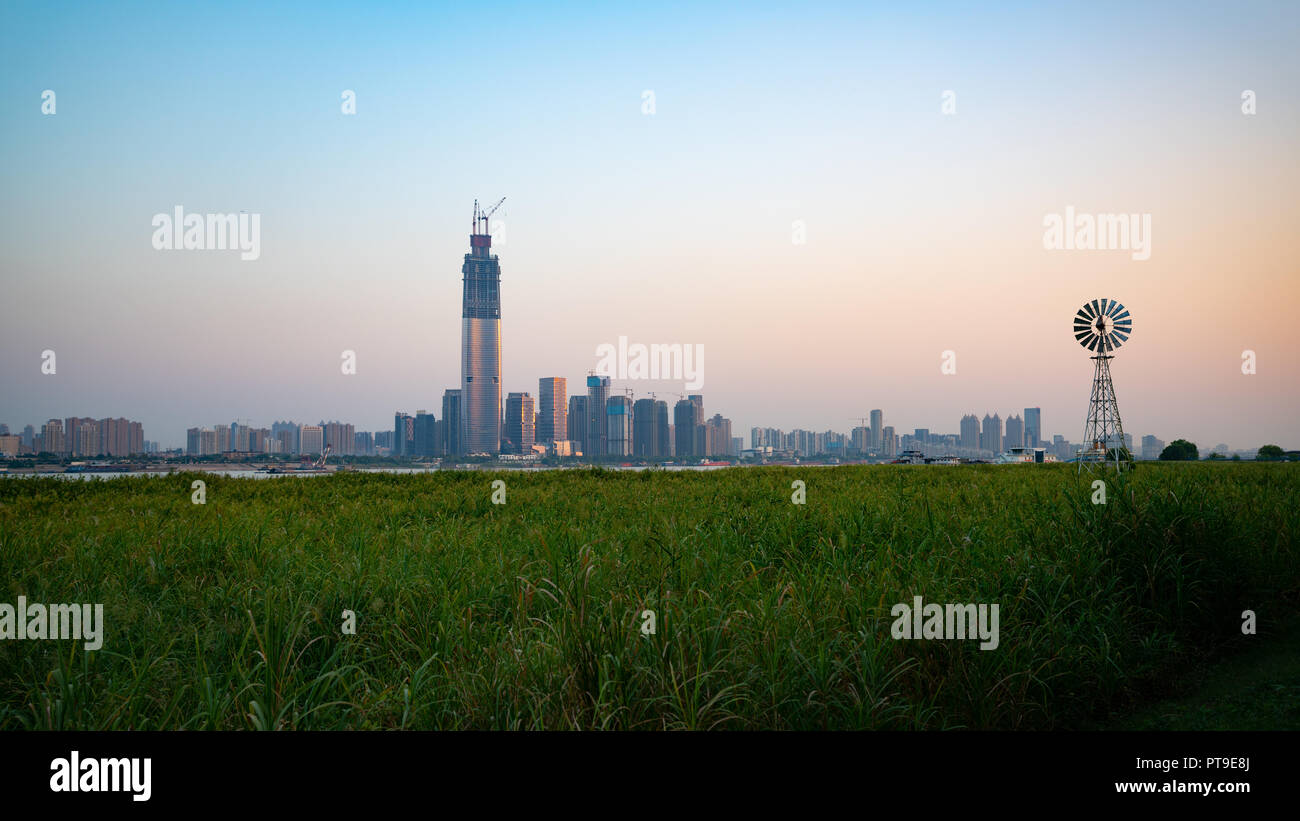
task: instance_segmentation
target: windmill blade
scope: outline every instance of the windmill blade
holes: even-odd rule
[[[1130,316],[1130,312],[1123,308],[1122,312],[1113,317],[1117,323],[1125,318]]]
[[[1097,350],[1098,342],[1100,341],[1100,337],[1094,336],[1090,343],[1087,347],[1090,350],[1095,352]]]
[[[1100,315],[1099,304],[1099,300],[1094,300],[1091,302],[1092,312],[1092,316],[1096,317],[1096,316]]]
[[[1090,331],[1083,331],[1085,332],[1076,333],[1075,335],[1080,344],[1086,347],[1092,335]]]
[[[1085,302],[1082,307],[1079,313],[1085,316],[1089,320],[1095,319],[1096,314],[1092,307],[1089,303]]]
[[[1074,323],[1074,330],[1076,331],[1084,329],[1088,329],[1092,327],[1090,323],[1086,321],[1082,321],[1076,320]]]
[[[1123,310],[1123,305],[1112,299],[1109,309],[1106,311],[1106,315],[1115,318],[1115,314],[1119,311]]]
[[[1104,298],[1100,300],[1100,311],[1101,315],[1108,315],[1108,305],[1112,302],[1109,300]]]
[[[1125,333],[1118,330],[1113,332],[1113,335],[1119,338],[1120,344],[1128,340],[1128,334]]]

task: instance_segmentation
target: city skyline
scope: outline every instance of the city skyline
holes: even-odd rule
[[[476,195],[507,195],[496,243],[508,270],[499,393],[537,392],[537,378],[562,374],[577,395],[602,346],[626,338],[704,347],[710,368],[702,392],[742,431],[764,425],[838,431],[875,406],[913,427],[947,430],[960,415],[1041,407],[1053,433],[1082,437],[1091,367],[1066,324],[1084,299],[1118,297],[1134,312],[1139,328],[1112,366],[1126,430],[1237,448],[1300,444],[1300,365],[1293,307],[1300,302],[1299,168],[1289,160],[1300,137],[1300,103],[1286,91],[1300,64],[1289,38],[1294,18],[1279,4],[1246,3],[1235,9],[1106,6],[1128,25],[1077,19],[1064,9],[944,9],[940,20],[843,5],[816,16],[769,4],[741,22],[689,8],[602,12],[520,9],[487,20],[466,9],[408,11],[398,32],[384,21],[325,11],[307,26],[291,9],[255,9],[256,32],[237,16],[210,20],[202,34],[135,8],[105,9],[72,21],[41,5],[0,9],[0,36],[14,68],[0,76],[5,195],[0,201],[0,257],[10,314],[0,328],[0,418],[21,425],[73,413],[132,414],[156,440],[178,447],[192,425],[250,415],[315,420],[321,412],[381,431],[394,408],[435,408],[463,378],[454,261],[464,257],[463,212]],[[259,254],[154,248],[154,217],[183,213],[260,215]],[[1146,252],[1045,248],[1045,222],[1094,214],[1141,214]],[[692,393],[681,381],[614,381],[611,392]],[[466,72],[486,36],[506,44],[493,73]],[[1075,33],[1072,50],[1043,52],[1062,26]],[[44,89],[58,92],[58,113],[41,113]],[[343,351],[355,352],[355,374],[339,373]],[[44,351],[57,353],[57,374],[42,373]],[[355,92],[355,115],[339,110],[342,92]],[[1243,91],[1258,97],[1258,108],[1243,112]],[[219,44],[241,42],[237,61]]]

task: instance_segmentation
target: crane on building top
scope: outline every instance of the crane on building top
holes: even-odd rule
[[[484,223],[482,234],[486,235],[488,231],[490,217],[495,213],[504,202],[507,197],[502,197],[497,203],[489,208],[484,209],[480,209],[477,198],[474,202],[474,213],[471,233],[477,234],[480,222]]]

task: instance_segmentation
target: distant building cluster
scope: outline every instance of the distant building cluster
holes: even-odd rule
[[[185,453],[192,456],[202,456],[228,454],[278,454],[311,456],[323,454],[327,447],[333,455],[377,455],[376,436],[369,432],[357,432],[352,424],[335,421],[301,425],[291,421],[275,421],[270,428],[261,428],[235,422],[210,428],[188,428]]]
[[[26,455],[49,454],[66,458],[87,457],[124,457],[157,451],[157,444],[144,440],[142,424],[125,418],[96,419],[87,417],[69,417],[65,419],[50,419],[38,429],[31,425],[26,425],[20,434],[11,434],[8,425],[0,424],[0,456],[11,458]]]
[[[903,454],[913,454],[926,458],[951,458],[971,460],[994,460],[1000,455],[1014,451],[1040,449],[1062,461],[1072,459],[1080,446],[1057,434],[1049,442],[1042,432],[1041,407],[1024,408],[1023,415],[1012,415],[1004,421],[999,414],[985,414],[982,419],[973,413],[961,416],[957,433],[937,433],[925,428],[917,428],[910,434],[898,434],[893,426],[884,425],[883,410],[877,409],[870,411],[870,425],[855,426],[849,434],[795,430],[788,433],[778,429],[755,427],[751,429],[751,448],[755,455],[777,458],[845,457],[859,459],[893,459]],[[1151,435],[1142,439],[1143,448],[1140,458],[1157,459],[1165,444]],[[1125,434],[1122,446],[1133,452],[1133,436]]]

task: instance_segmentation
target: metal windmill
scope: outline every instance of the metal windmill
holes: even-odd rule
[[[1080,471],[1085,463],[1102,463],[1107,461],[1108,453],[1113,453],[1116,469],[1121,467],[1120,449],[1125,447],[1123,428],[1110,372],[1109,361],[1114,358],[1114,352],[1132,334],[1132,319],[1123,305],[1115,300],[1099,299],[1084,304],[1075,316],[1073,325],[1074,335],[1081,345],[1095,354],[1091,358],[1095,364],[1090,403],[1083,440],[1084,447],[1079,454]]]

